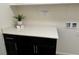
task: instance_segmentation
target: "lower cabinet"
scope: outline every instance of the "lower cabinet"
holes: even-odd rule
[[[21,37],[18,37],[17,41],[18,53],[20,55],[33,55],[34,54],[34,50],[33,41],[31,38],[32,37],[19,36]]]
[[[38,46],[37,54],[44,55],[45,55],[55,54],[56,50],[55,52],[54,48],[52,48],[52,46],[47,45],[49,46],[45,45],[38,45],[37,48]]]
[[[17,55],[17,42],[16,41],[17,39],[13,37],[6,36],[4,35],[5,44],[6,48],[6,51],[8,55]]]
[[[56,45],[57,39],[44,38],[40,37],[26,36],[16,35],[8,34],[4,34],[3,33],[5,42],[6,50],[8,55],[55,55],[56,53]]]

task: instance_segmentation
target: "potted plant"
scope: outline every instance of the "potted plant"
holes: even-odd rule
[[[16,27],[19,28],[23,28],[24,27],[23,24],[22,20],[26,17],[22,15],[24,14],[17,14],[19,15],[13,17],[16,19],[17,19],[17,23]]]
[[[13,17],[16,19],[17,19],[18,23],[17,21],[17,25],[22,25],[22,19],[24,19],[26,17],[22,15],[24,14],[17,14],[19,15]]]

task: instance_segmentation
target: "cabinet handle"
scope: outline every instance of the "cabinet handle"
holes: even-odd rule
[[[17,47],[16,42],[15,45],[15,49],[18,50]]]
[[[38,48],[36,44],[36,55],[38,52]]]
[[[35,54],[35,45],[33,45],[34,51]]]

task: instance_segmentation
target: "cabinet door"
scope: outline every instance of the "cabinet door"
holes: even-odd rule
[[[17,40],[18,50],[18,54],[23,55],[33,55],[34,54],[34,50],[35,46],[34,47],[33,41],[31,37],[23,36],[19,36],[19,39]]]
[[[38,45],[37,48],[37,54],[42,55],[55,55],[55,51],[56,52],[54,47],[47,45]]]
[[[38,42],[36,46],[36,53],[40,55],[55,55],[56,53],[56,39],[52,39],[42,38],[43,39],[38,39]]]
[[[16,43],[12,40],[8,40],[6,41],[5,41],[7,53],[9,55],[16,55],[17,54],[17,50]]]
[[[16,38],[12,37],[9,35],[4,35],[5,44],[7,53],[9,55],[16,55],[17,53],[17,49]]]

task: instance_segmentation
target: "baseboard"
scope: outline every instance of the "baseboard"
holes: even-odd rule
[[[56,52],[57,55],[76,55],[78,54],[74,54],[62,52]]]

